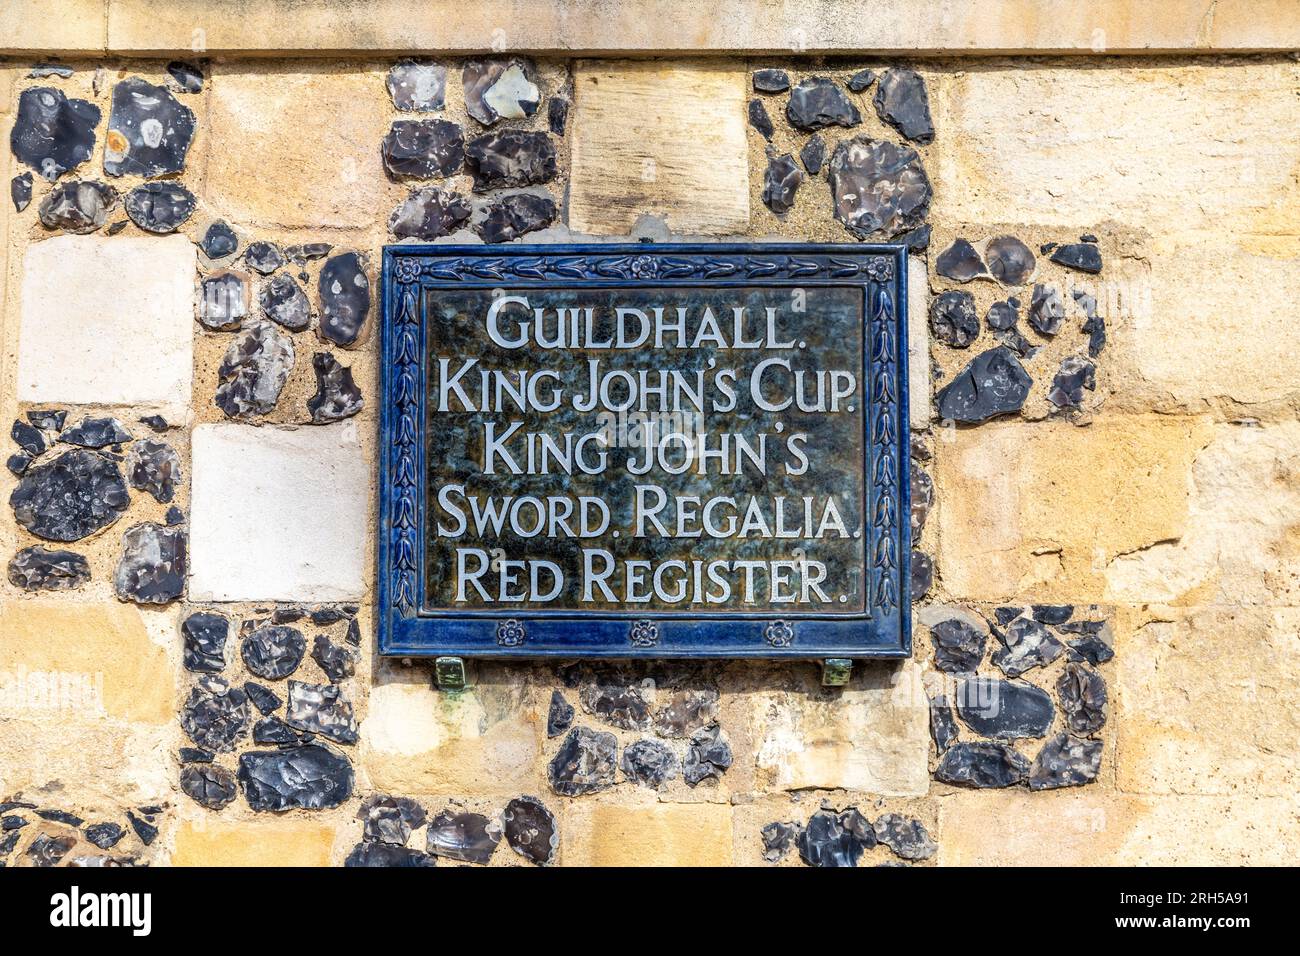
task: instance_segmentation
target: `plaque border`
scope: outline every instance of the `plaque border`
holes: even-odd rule
[[[379,654],[400,657],[582,658],[861,659],[911,656],[910,561],[910,499],[907,358],[907,249],[897,244],[772,243],[592,244],[506,246],[405,244],[384,246],[381,285],[377,597]],[[703,619],[682,611],[651,613],[559,610],[525,611],[510,617],[496,610],[424,610],[425,446],[426,330],[423,313],[424,291],[440,289],[545,288],[558,281],[590,288],[860,286],[864,297],[864,367],[871,392],[864,417],[866,521],[871,530],[866,538],[867,612],[777,615],[772,612],[724,611]]]

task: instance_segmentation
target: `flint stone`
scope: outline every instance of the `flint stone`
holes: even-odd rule
[[[279,708],[282,703],[281,698],[268,688],[254,682],[245,682],[243,688],[249,699],[263,715],[267,715]]]
[[[478,192],[505,187],[523,187],[547,182],[555,177],[557,170],[555,145],[547,133],[516,130],[505,130],[479,136],[468,143],[465,148],[467,164],[474,179],[473,191]]]
[[[177,482],[181,479],[181,466],[178,454],[171,446],[163,442],[142,439],[132,444],[127,461],[131,486],[138,490],[146,491],[162,504],[173,501]]]
[[[808,132],[813,132],[831,126],[853,127],[861,123],[861,114],[838,85],[827,77],[811,77],[803,80],[791,91],[786,110],[787,119],[797,129]]]
[[[985,322],[989,329],[996,331],[1004,331],[1012,329],[1016,326],[1018,319],[1018,310],[1007,301],[998,301],[991,305],[985,317]]]
[[[977,355],[953,380],[935,395],[939,418],[965,423],[979,423],[1000,415],[1017,412],[1023,406],[1033,381],[1010,349],[1001,345]]]
[[[38,545],[23,549],[16,553],[8,565],[8,578],[11,584],[26,591],[52,591],[77,589],[90,581],[90,570],[87,560],[81,555],[66,550],[50,550]]]
[[[629,730],[648,730],[651,724],[651,712],[655,698],[655,682],[648,678],[638,682],[628,682],[621,680],[618,673],[602,675],[598,674],[593,681],[582,688],[579,697],[584,711],[618,728]]]
[[[427,832],[427,851],[432,855],[460,861],[485,865],[489,862],[502,837],[502,829],[499,822],[477,813],[454,813],[444,810],[431,819]]]
[[[270,413],[274,408],[294,364],[295,354],[291,338],[280,332],[269,322],[257,320],[231,343],[217,372],[221,381],[216,391],[215,403],[231,419],[245,419]]]
[[[1040,623],[1028,618],[1020,618],[1011,622],[1005,630],[996,634],[1003,646],[991,655],[991,661],[1009,677],[1016,677],[1036,667],[1047,665],[1056,660],[1064,650],[1060,642]]]
[[[114,574],[114,590],[119,599],[132,601],[141,604],[166,604],[183,596],[187,571],[187,539],[184,530],[147,522],[131,527],[123,536],[121,555]]]
[[[800,151],[800,159],[809,175],[815,176],[819,174],[826,161],[826,150],[825,143],[820,134],[814,134]]]
[[[920,538],[934,500],[934,488],[933,481],[929,474],[915,463],[911,461],[909,470],[910,498],[911,502],[910,517],[911,531],[913,542]]]
[[[733,757],[731,749],[717,723],[693,733],[684,763],[684,779],[689,786],[694,787],[708,778],[720,779],[722,775],[732,765]]]
[[[295,628],[284,625],[267,625],[255,629],[245,638],[241,646],[241,655],[247,669],[256,676],[269,680],[280,680],[292,674],[303,660],[306,644],[302,632]]]
[[[101,448],[130,441],[132,437],[119,420],[111,417],[86,417],[76,424],[64,430],[59,436],[59,441],[87,448]]]
[[[66,421],[67,412],[63,410],[42,409],[27,412],[26,416],[30,424],[39,429],[51,431],[61,431]]]
[[[336,683],[354,675],[357,658],[356,652],[345,646],[337,643],[326,635],[320,634],[315,637],[313,643],[312,658],[331,681]]]
[[[28,857],[36,867],[52,867],[57,865],[76,843],[76,838],[71,836],[52,836],[43,833],[38,835],[26,851]]]
[[[790,153],[770,159],[765,173],[762,200],[773,213],[782,217],[793,207],[798,189],[804,178],[803,174]]]
[[[1103,639],[1096,635],[1088,635],[1068,642],[1068,656],[1071,661],[1085,661],[1091,664],[1096,665],[1109,661],[1114,655],[1114,651]]]
[[[558,846],[558,836],[555,818],[539,799],[529,796],[522,796],[508,802],[503,815],[505,837],[513,850],[530,862],[541,865],[550,863]]]
[[[400,61],[391,68],[387,77],[386,85],[395,109],[404,112],[435,112],[443,109],[445,102],[446,68],[438,65],[406,59]]]
[[[80,827],[84,822],[83,818],[69,812],[57,809],[38,809],[35,814],[42,819],[75,827]]]
[[[1079,737],[1063,732],[1045,743],[1035,759],[1029,771],[1028,784],[1031,790],[1042,790],[1085,785],[1096,780],[1099,772],[1103,746],[1103,741]]]
[[[315,744],[267,752],[251,751],[239,757],[238,779],[245,798],[253,810],[279,812],[294,809],[329,809],[342,804],[352,793],[354,778],[353,770],[347,758],[323,746]]]
[[[311,733],[317,733],[340,743],[351,744],[358,740],[358,729],[353,713],[353,705],[336,685],[322,685],[290,680],[288,684],[288,703],[285,722],[293,728]]]
[[[912,148],[861,136],[837,144],[830,162],[829,175],[835,215],[849,231],[862,238],[881,231],[891,237],[920,228],[928,212],[932,189],[919,155]]]
[[[134,176],[149,177],[181,172],[195,130],[195,114],[163,87],[153,85],[138,77],[131,77],[116,84],[113,92],[104,159],[104,171],[111,176]]]
[[[923,144],[929,144],[934,139],[934,131],[925,83],[921,76],[914,71],[903,69],[889,69],[882,72],[873,101],[877,114],[881,120],[894,128],[907,139]]]
[[[71,68],[57,63],[35,65],[25,76],[30,79],[57,77],[66,79],[74,75],[75,71]]]
[[[462,168],[465,156],[463,132],[458,124],[440,119],[394,121],[382,142],[381,153],[385,167],[392,176],[421,179],[444,178],[456,175]]]
[[[937,751],[941,753],[946,750],[958,739],[959,731],[948,698],[942,695],[928,698],[931,734],[934,740]]]
[[[856,867],[864,854],[878,844],[871,822],[856,809],[852,808],[840,814],[825,810],[814,813],[796,840],[801,858],[807,865],[819,867]]]
[[[796,823],[792,821],[780,822],[774,821],[763,826],[760,832],[763,843],[763,858],[770,863],[777,863],[786,857],[803,829]]]
[[[399,846],[404,846],[413,831],[426,822],[426,812],[420,804],[412,799],[380,795],[367,798],[358,811],[357,818],[364,821],[364,841],[376,842]]]
[[[642,739],[631,744],[625,748],[621,760],[621,767],[626,778],[634,783],[656,790],[661,789],[668,781],[676,778],[681,773],[681,764],[677,757],[668,746],[656,740]]]
[[[1102,271],[1102,260],[1099,249],[1094,243],[1082,243],[1061,245],[1051,253],[1051,261],[1075,270],[1096,275]]]
[[[111,187],[98,181],[84,180],[56,185],[41,202],[38,213],[41,222],[47,229],[61,229],[78,234],[92,233],[103,225],[109,212],[116,206],[118,199],[117,191]]]
[[[187,670],[195,672],[219,672],[225,668],[225,647],[229,631],[229,622],[223,615],[207,612],[195,612],[187,617],[181,627],[183,638],[183,665]]]
[[[201,67],[181,61],[173,61],[167,64],[166,70],[169,76],[168,86],[176,92],[191,94],[202,92],[204,77]]]
[[[562,136],[565,131],[570,104],[569,100],[563,97],[553,96],[548,102],[548,127],[555,136]]]
[[[34,456],[38,456],[46,450],[46,440],[40,429],[27,422],[15,419],[11,428],[11,437],[19,447]]]
[[[260,241],[249,244],[244,255],[244,261],[249,268],[263,275],[269,275],[286,264],[286,260],[280,248],[273,243],[265,241]]]
[[[548,765],[548,777],[551,787],[560,795],[573,797],[608,789],[615,784],[615,763],[617,740],[612,733],[596,731],[580,726],[572,729],[561,744],[559,749]]]
[[[124,201],[125,211],[132,221],[142,229],[155,234],[166,234],[174,231],[192,215],[196,206],[196,200],[193,194],[182,185],[172,182],[148,182],[134,188],[127,195]]]
[[[204,234],[203,238],[199,244],[200,248],[209,260],[218,260],[234,254],[238,248],[238,239],[232,228],[225,221],[219,220],[210,224]]]
[[[963,283],[968,282],[976,278],[989,275],[989,270],[979,253],[969,241],[959,236],[947,249],[940,253],[935,262],[936,271],[942,276]]]
[[[29,453],[23,451],[19,451],[10,456],[6,461],[6,466],[11,473],[17,477],[23,476],[34,459]]]
[[[1003,740],[1045,736],[1056,713],[1049,694],[1037,687],[1022,683],[1015,683],[987,677],[975,677],[959,681],[957,696],[958,712],[965,723],[978,733],[986,737]]]
[[[770,68],[756,70],[753,74],[752,79],[753,89],[758,92],[767,93],[779,93],[790,89],[790,77],[785,70]]]
[[[27,208],[31,201],[33,192],[32,188],[33,182],[32,174],[28,172],[13,177],[11,181],[11,197],[15,210],[21,213]]]
[[[888,847],[899,857],[912,861],[931,859],[939,849],[920,820],[906,818],[901,815],[891,813],[880,816],[875,822],[874,831],[878,842]]]
[[[284,253],[288,259],[300,265],[305,265],[306,262],[324,258],[332,248],[332,244],[321,242],[314,242],[289,246],[285,248]]]
[[[528,193],[521,193],[495,198],[486,205],[486,217],[474,227],[474,231],[487,243],[507,242],[534,231],[545,228],[553,222],[557,214],[556,204],[550,197]]]
[[[1054,336],[1059,331],[1061,323],[1064,318],[1064,305],[1058,291],[1054,287],[1037,284],[1034,287],[1029,310],[1028,321],[1032,328],[1040,334],[1046,336]]]
[[[989,241],[985,249],[985,258],[989,271],[996,280],[1005,285],[1018,286],[1025,284],[1033,274],[1036,264],[1036,259],[1029,247],[1013,236],[999,236]]]
[[[546,732],[548,738],[555,738],[569,729],[575,715],[575,709],[558,690],[554,690],[552,696],[548,712]]]
[[[394,211],[389,220],[389,231],[399,238],[413,238],[428,241],[452,234],[470,218],[472,210],[468,200],[457,193],[445,190],[437,186],[429,186],[412,191]]]
[[[77,449],[65,453],[47,463],[29,468],[11,493],[10,500],[18,524],[30,533],[47,540],[69,542],[84,538],[114,523],[130,503],[127,487],[117,463],[102,455],[88,450]]]
[[[1038,352],[1039,348],[1030,343],[1016,327],[1008,330],[997,332],[994,337],[1000,344],[1020,356],[1031,358]]]
[[[654,730],[660,736],[670,738],[685,738],[717,721],[719,713],[719,695],[717,689],[708,688],[698,690],[684,689],[673,692],[668,702],[658,710],[654,717]]]
[[[321,424],[338,421],[359,413],[365,405],[362,394],[354,382],[351,369],[340,364],[331,353],[319,352],[313,356],[313,365],[316,377],[317,393],[306,401],[314,423]]]
[[[361,257],[356,252],[346,252],[329,258],[319,274],[319,297],[321,309],[319,332],[323,339],[344,347],[353,345],[360,335],[371,304],[370,286]]]
[[[101,110],[88,100],[68,99],[62,91],[51,87],[32,87],[21,91],[17,115],[11,133],[11,149],[17,159],[51,182],[90,159],[95,143],[95,130],[101,118]]]
[[[925,598],[933,584],[933,560],[923,552],[913,549],[911,553],[910,566],[910,576],[911,598],[914,603]]]
[[[869,69],[864,69],[854,74],[846,83],[847,87],[851,92],[860,93],[865,91],[875,81],[876,77],[875,73]]]
[[[1095,390],[1095,366],[1093,362],[1078,356],[1067,356],[1062,362],[1048,394],[1048,400],[1059,408],[1078,408],[1082,403],[1084,390]]]
[[[345,860],[344,866],[350,868],[429,867],[433,867],[437,864],[434,859],[421,851],[414,849],[373,842],[362,842],[351,851]]]
[[[935,771],[935,779],[952,785],[983,789],[1005,788],[1023,782],[1029,771],[1028,760],[1004,744],[988,742],[963,743],[959,741],[944,752]]]
[[[932,332],[938,340],[953,348],[968,348],[978,337],[980,328],[973,297],[968,291],[950,290],[942,293],[932,301],[930,309],[930,324]]]
[[[87,840],[100,849],[110,849],[118,843],[124,835],[124,830],[119,824],[112,822],[103,822],[97,824],[93,824],[84,831]]]
[[[947,673],[974,673],[983,657],[987,636],[967,622],[956,617],[934,624],[930,629],[931,638],[935,651],[934,655],[936,668]]]
[[[242,690],[230,687],[218,678],[205,677],[200,679],[198,686],[192,688],[181,713],[181,726],[195,744],[214,753],[234,751],[237,741],[248,732],[249,716],[246,696]]]
[[[248,301],[247,284],[242,276],[233,271],[205,277],[202,282],[199,321],[205,328],[215,331],[226,331],[238,329],[248,312]]]
[[[769,115],[762,101],[758,99],[752,99],[748,106],[748,120],[751,126],[770,143],[775,130]]]
[[[1065,665],[1064,673],[1059,678],[1056,686],[1067,725],[1075,734],[1083,735],[1095,733],[1105,724],[1108,696],[1105,682],[1101,675],[1081,663],[1071,662]]]
[[[263,313],[267,318],[292,331],[301,331],[310,324],[311,316],[310,305],[306,294],[291,275],[285,274],[274,276],[259,289],[259,305]]]
[[[5,815],[0,818],[0,831],[13,831],[29,825],[29,821],[25,818],[17,815]]]
[[[501,119],[522,119],[533,115],[540,104],[540,91],[531,78],[531,66],[520,59],[508,61],[468,61],[462,69],[462,81],[467,112],[482,125],[489,126]]]
[[[237,793],[236,782],[233,773],[218,764],[197,765],[191,764],[182,768],[180,776],[180,787],[183,792],[201,805],[210,809],[220,809],[233,801]]]
[[[257,721],[253,726],[252,737],[254,743],[258,745],[275,745],[279,746],[294,745],[307,741],[300,739],[299,735],[280,718],[273,716],[267,716]]]

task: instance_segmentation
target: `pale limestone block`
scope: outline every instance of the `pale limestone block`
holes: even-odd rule
[[[183,821],[177,830],[170,865],[188,867],[329,867],[337,832],[334,827],[318,820],[305,818],[282,818],[268,821],[220,820],[210,813],[198,819]]]
[[[713,235],[743,232],[749,224],[749,186],[745,113],[745,72],[703,63],[581,62],[574,71],[575,109],[572,124],[572,165],[568,221],[574,232],[598,235],[625,235],[642,214],[662,218],[670,229],[681,235]]]
[[[139,405],[168,410],[182,418],[191,400],[196,252],[193,243],[182,235],[142,238],[63,235],[28,245],[23,260],[17,394],[21,401],[78,404]]]
[[[286,428],[225,423],[200,425],[194,429],[192,448],[191,561],[190,598],[199,601],[270,600],[331,601],[360,599],[365,591],[366,556],[372,537],[369,521],[370,473],[354,422],[335,425]]]
[[[918,256],[909,256],[907,281],[908,313],[907,319],[908,341],[909,418],[912,429],[923,430],[929,426],[931,415],[931,386],[928,319],[929,289],[926,259]]]
[[[729,804],[707,803],[683,804],[653,803],[628,806],[593,802],[569,801],[564,805],[560,831],[561,836],[560,861],[567,866],[676,866],[723,867],[732,865],[733,847],[732,809]]]

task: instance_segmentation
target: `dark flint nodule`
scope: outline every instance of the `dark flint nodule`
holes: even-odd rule
[[[38,456],[46,450],[46,440],[40,429],[30,423],[15,419],[11,428],[11,437],[18,446],[33,456]]]
[[[38,79],[56,77],[65,79],[73,76],[75,71],[70,67],[57,63],[45,63],[34,66],[25,76],[29,79]]]
[[[752,82],[754,91],[771,94],[783,92],[790,88],[790,79],[788,73],[784,70],[772,68],[758,69],[752,74]]]
[[[301,742],[297,733],[278,717],[269,716],[257,721],[253,728],[252,735],[253,742],[258,745],[292,746]]]
[[[1074,609],[1072,605],[1054,605],[1036,604],[1031,606],[1031,616],[1042,624],[1057,625],[1065,623],[1073,614]]]
[[[1018,310],[1007,301],[997,301],[990,306],[985,318],[985,322],[989,329],[996,331],[1004,331],[1014,328],[1018,320]]]
[[[205,328],[215,331],[228,331],[238,328],[247,314],[247,285],[243,276],[233,272],[226,272],[205,277],[202,282],[199,321]]]
[[[112,417],[85,417],[75,425],[64,430],[58,437],[61,442],[88,448],[101,448],[130,441],[132,437],[119,420]]]
[[[942,293],[933,300],[930,309],[930,323],[932,332],[938,340],[953,348],[967,348],[978,338],[980,326],[972,294],[961,290],[950,290]]]
[[[193,194],[182,185],[172,182],[148,182],[134,188],[125,196],[124,207],[130,219],[142,229],[155,234],[166,234],[174,231],[188,219],[196,207],[196,200]]]
[[[79,588],[90,581],[89,563],[82,555],[67,550],[50,550],[38,545],[23,549],[16,553],[8,565],[8,579],[14,586],[27,591],[56,590],[69,590]]]
[[[966,621],[956,618],[947,620],[939,622],[930,627],[931,640],[934,646],[935,665],[939,670],[950,673],[973,673],[983,658],[987,638],[985,634]]]
[[[147,492],[160,503],[168,503],[173,500],[176,486],[181,478],[181,466],[179,457],[173,448],[166,443],[147,439],[142,439],[132,444],[127,460],[130,482],[133,488]]]
[[[205,256],[211,260],[221,259],[234,254],[238,248],[238,239],[232,228],[225,221],[219,220],[209,224],[199,245]]]
[[[920,539],[934,501],[934,484],[931,476],[913,461],[909,464],[910,510],[910,524],[913,542]]]
[[[377,795],[369,798],[363,803],[356,816],[364,822],[363,839],[369,842],[378,842],[398,846],[404,846],[413,830],[423,825],[427,817],[425,809],[414,799]]]
[[[1022,407],[1032,385],[1032,380],[1011,351],[1004,346],[997,346],[978,355],[946,386],[935,395],[939,418],[964,423],[975,424],[1003,414],[1014,413]]]
[[[228,417],[238,419],[267,414],[273,410],[294,364],[295,354],[291,338],[278,330],[270,322],[256,321],[231,343],[218,370],[220,381],[215,396],[215,403]]]
[[[947,697],[941,695],[929,698],[929,709],[931,734],[937,750],[940,754],[950,747],[958,738],[959,732],[950,703]]]
[[[267,318],[292,331],[301,331],[310,324],[311,316],[310,305],[306,294],[291,275],[281,274],[273,277],[261,286],[259,293],[259,304],[262,311]]]
[[[444,811],[431,818],[427,831],[427,851],[433,855],[464,862],[486,865],[490,860],[502,837],[502,828],[498,821],[477,813],[455,813]]]
[[[1059,331],[1061,323],[1064,318],[1064,305],[1059,293],[1054,287],[1036,284],[1033,290],[1028,318],[1029,324],[1035,331],[1044,336],[1054,336]]]
[[[255,629],[243,640],[241,647],[241,655],[246,666],[251,673],[266,680],[281,680],[293,673],[302,661],[307,646],[302,631],[287,625],[266,625]]]
[[[389,220],[389,231],[399,238],[413,238],[427,241],[449,235],[457,230],[470,218],[472,211],[469,201],[459,194],[436,186],[429,186],[414,190],[395,209]]]
[[[114,591],[119,598],[142,604],[166,604],[183,596],[187,572],[187,535],[183,529],[147,522],[132,527],[123,536],[121,553],[114,575]]]
[[[268,241],[258,241],[250,244],[245,251],[244,261],[249,268],[263,275],[269,275],[285,265],[286,261],[282,252],[278,246]]]
[[[1052,663],[1063,653],[1064,649],[1060,642],[1040,623],[1029,618],[1018,618],[997,635],[1002,647],[995,651],[990,660],[1009,677],[1016,677],[1034,668]]]
[[[733,756],[731,749],[717,724],[696,731],[691,737],[684,764],[683,778],[689,786],[694,787],[708,779],[719,779],[732,764]]]
[[[124,830],[119,824],[112,822],[101,822],[86,828],[85,835],[87,840],[100,849],[110,849],[118,843],[125,834]]]
[[[775,131],[774,127],[767,111],[762,101],[758,99],[752,99],[748,106],[748,116],[749,124],[766,140],[770,141]]]
[[[225,668],[225,647],[229,631],[229,621],[222,615],[209,612],[195,612],[187,617],[182,624],[183,646],[183,665],[188,671],[216,673]]]
[[[507,242],[551,225],[557,214],[556,204],[551,197],[529,193],[519,193],[494,198],[486,205],[486,216],[473,229],[487,243]]]
[[[777,863],[786,857],[793,846],[802,829],[798,824],[792,821],[774,821],[763,826],[760,832],[763,843],[763,854],[764,860],[770,863]]]
[[[84,823],[84,819],[70,812],[58,809],[38,809],[35,814],[42,819],[75,827],[79,827]]]
[[[615,761],[617,740],[612,733],[596,731],[586,727],[575,727],[569,733],[548,765],[548,778],[553,789],[560,795],[574,797],[607,789],[615,784]]]
[[[624,750],[621,760],[621,768],[627,780],[652,789],[659,789],[680,774],[681,764],[671,748],[661,742],[650,739],[641,739],[627,746]]]
[[[1099,274],[1102,270],[1102,260],[1100,252],[1094,243],[1082,243],[1062,245],[1052,252],[1051,261],[1075,270],[1091,274]]]
[[[856,867],[864,853],[878,845],[872,823],[854,807],[839,814],[824,809],[813,814],[796,840],[801,858],[808,865],[818,867]]]
[[[539,89],[533,81],[531,64],[521,59],[506,61],[467,61],[461,73],[467,112],[476,120],[486,126],[503,119],[522,119],[533,115],[540,104],[541,97]]]
[[[783,216],[793,207],[797,191],[803,180],[803,174],[790,154],[785,154],[779,157],[770,157],[764,178],[764,184],[761,196],[764,203],[776,215]]]
[[[911,554],[910,578],[911,596],[914,603],[925,598],[933,585],[933,561],[927,554],[914,549]]]
[[[939,849],[920,820],[906,818],[899,814],[891,813],[883,815],[876,820],[874,829],[878,842],[888,847],[899,857],[913,861],[930,859]]]
[[[50,431],[61,431],[66,421],[67,414],[66,410],[42,409],[27,412],[26,416],[30,424],[39,429]]]
[[[458,174],[464,162],[464,143],[463,132],[458,124],[439,119],[394,121],[382,144],[382,156],[385,167],[392,176],[421,179],[444,178]]]
[[[35,839],[26,852],[34,867],[52,867],[57,865],[62,859],[76,844],[76,838],[72,836],[52,836],[41,832]]]
[[[355,651],[332,640],[329,636],[321,634],[315,636],[313,643],[312,658],[331,681],[336,683],[354,675],[357,658]]]
[[[42,225],[49,229],[61,229],[78,234],[88,234],[102,227],[108,214],[117,205],[118,195],[115,189],[98,181],[84,180],[58,184],[46,195],[39,206],[38,215]]]
[[[555,177],[557,170],[555,145],[547,133],[516,130],[504,130],[482,135],[470,141],[465,148],[467,165],[474,180],[473,191],[478,192],[505,187],[522,187],[546,183]]]
[[[341,365],[331,353],[319,352],[313,355],[313,364],[318,390],[306,403],[314,423],[321,424],[340,420],[359,413],[364,405],[362,394],[353,379],[351,368]]]
[[[436,866],[436,860],[425,853],[415,849],[374,842],[362,842],[353,848],[345,860],[344,868],[427,868]]]
[[[1056,713],[1050,696],[1040,688],[1024,683],[1005,681],[988,677],[972,677],[960,681],[957,690],[957,709],[963,721],[982,736],[1003,740],[1045,736]]]
[[[1103,748],[1103,741],[1078,737],[1062,732],[1044,744],[1029,771],[1028,784],[1031,790],[1042,790],[1084,785],[1093,782],[1098,776]]]
[[[1084,390],[1095,390],[1095,365],[1090,361],[1078,356],[1067,356],[1061,363],[1048,394],[1048,401],[1060,408],[1077,408],[1082,404]]]
[[[95,142],[95,130],[102,115],[100,109],[89,101],[69,98],[60,90],[50,87],[32,87],[21,91],[16,119],[10,137],[11,149],[18,161],[30,167],[50,182],[88,160],[92,154]]]
[[[881,75],[873,102],[879,118],[910,140],[923,144],[929,144],[934,139],[934,128],[932,122],[925,83],[921,76],[913,71],[895,68],[886,70]]]
[[[180,776],[180,787],[183,792],[201,805],[210,809],[220,809],[233,801],[237,793],[235,778],[228,769],[216,764],[191,764],[182,768]]]
[[[719,711],[719,696],[716,688],[682,689],[673,692],[667,703],[656,712],[653,719],[655,732],[662,737],[683,739],[717,722]]]
[[[17,477],[23,476],[34,459],[30,454],[24,451],[20,451],[11,455],[6,461],[6,466],[9,471]]]
[[[1029,771],[1028,760],[1005,744],[982,742],[957,742],[943,753],[934,775],[939,781],[954,785],[982,789],[1003,788],[1015,785],[1024,781]]]
[[[869,69],[864,69],[859,71],[849,78],[846,84],[848,88],[851,92],[860,93],[865,91],[875,81],[876,77],[875,73]]]
[[[192,94],[201,92],[203,87],[204,75],[201,68],[197,65],[181,61],[173,61],[167,64],[166,70],[169,76],[169,86],[177,92]]]
[[[820,134],[814,134],[800,151],[800,159],[809,175],[818,175],[825,164],[826,156],[826,150],[825,143]]]
[[[181,713],[181,727],[195,744],[214,753],[234,751],[237,741],[247,734],[249,721],[247,698],[242,690],[230,687],[225,681],[214,677],[199,678],[198,686],[192,688]]]
[[[245,682],[243,688],[249,699],[262,715],[268,715],[280,707],[282,703],[281,698],[268,688],[254,682]]]
[[[651,722],[651,712],[655,691],[653,680],[635,681],[616,671],[597,673],[592,680],[581,688],[579,698],[584,711],[620,729],[635,730],[648,730]]]
[[[23,212],[28,206],[32,198],[32,192],[33,181],[32,174],[28,172],[13,177],[11,181],[11,198],[16,212]]]
[[[503,815],[505,837],[513,850],[530,862],[541,865],[550,863],[559,844],[555,818],[540,800],[531,796],[522,796],[508,802]]]
[[[919,253],[928,249],[932,230],[928,223],[898,236],[896,240],[907,248],[909,252]]]
[[[322,745],[308,745],[267,752],[250,751],[239,757],[238,781],[246,799],[252,810],[278,812],[294,809],[328,809],[341,805],[352,793],[354,778],[353,769],[346,757]]]
[[[567,98],[553,95],[548,102],[548,128],[556,137],[564,134],[571,102]]]
[[[291,245],[285,248],[284,253],[287,258],[302,267],[307,262],[323,258],[327,255],[333,247],[330,243],[320,242]]]
[[[1113,658],[1114,652],[1110,645],[1098,635],[1090,634],[1068,642],[1068,655],[1070,660],[1077,661],[1085,661],[1096,666]]]
[[[918,153],[912,148],[863,136],[859,136],[837,144],[829,165],[829,178],[836,217],[853,233],[862,239],[880,231],[892,237],[921,227],[928,212],[932,189]]]
[[[937,272],[942,276],[963,283],[970,281],[975,278],[988,275],[989,271],[979,253],[969,241],[959,237],[937,257],[935,267]]]
[[[1002,284],[1010,286],[1019,286],[1024,284],[1032,277],[1036,264],[1036,258],[1028,246],[1014,236],[998,236],[987,243],[984,255],[990,274]]]
[[[150,177],[180,172],[183,168],[195,127],[195,114],[177,100],[166,88],[153,85],[138,77],[129,77],[114,86],[103,165],[105,173],[111,176],[133,176]]]
[[[344,695],[340,688],[334,684],[323,685],[290,680],[288,684],[288,704],[286,710],[285,722],[295,729],[324,736],[339,743],[352,744],[358,740],[358,731],[351,702]]]
[[[575,715],[575,708],[569,704],[560,691],[554,690],[552,696],[548,712],[546,732],[548,738],[555,738],[569,729]]]
[[[795,128],[807,132],[813,132],[831,126],[852,127],[861,123],[861,114],[842,89],[832,80],[826,77],[809,77],[797,84],[791,92],[786,110],[787,119]]]
[[[130,503],[127,486],[117,463],[95,452],[78,449],[67,452],[44,464],[29,468],[11,493],[10,500],[18,524],[27,531],[46,540],[68,542],[79,540],[114,523]]]
[[[345,252],[328,259],[320,272],[318,289],[321,313],[318,329],[320,336],[327,341],[346,347],[355,343],[360,335],[371,304],[370,286],[361,257],[356,252]]]
[[[1095,733],[1105,724],[1108,696],[1105,682],[1101,675],[1081,663],[1072,662],[1065,664],[1065,669],[1056,686],[1068,727],[1072,732],[1082,735]]]
[[[446,69],[442,66],[410,59],[404,59],[395,64],[388,73],[386,84],[395,109],[404,112],[435,112],[443,109],[445,101]]]

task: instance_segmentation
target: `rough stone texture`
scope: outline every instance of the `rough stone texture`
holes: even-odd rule
[[[190,596],[192,600],[265,600],[334,601],[361,598],[367,553],[370,474],[354,425],[348,422],[304,429],[259,428],[230,424],[198,425],[193,434]]]
[[[85,538],[117,521],[129,504],[129,497],[120,467],[112,458],[90,450],[74,449],[26,470],[8,498],[17,524],[30,533],[49,541],[70,542]]]
[[[195,821],[185,821],[177,829],[174,848],[169,863],[174,866],[269,867],[317,867],[330,865],[336,832],[332,825],[307,818],[289,818],[266,822],[215,818],[209,815]]]
[[[49,549],[39,546],[31,546],[20,551],[8,562],[8,580],[16,587],[29,591],[76,589],[87,583],[91,577],[88,563],[82,555],[70,551]]]
[[[165,604],[183,596],[187,567],[186,535],[183,529],[163,527],[150,521],[129,528],[123,535],[121,553],[113,578],[114,590],[119,598],[143,604]]]
[[[725,804],[658,804],[626,806],[575,801],[565,806],[561,829],[564,835],[563,862],[566,866],[727,866],[733,862],[732,808]]]
[[[190,403],[196,247],[183,236],[152,238],[61,236],[29,245],[23,261],[22,312],[19,326],[18,397],[24,401],[158,406],[184,410]]]
[[[574,69],[575,108],[571,131],[572,167],[568,208],[569,226],[577,232],[598,235],[625,235],[641,215],[658,216],[677,234],[719,235],[742,231],[749,225],[749,195],[745,125],[746,73],[726,67],[695,67],[679,64],[580,61]],[[654,117],[652,122],[627,123],[627,116]]]

